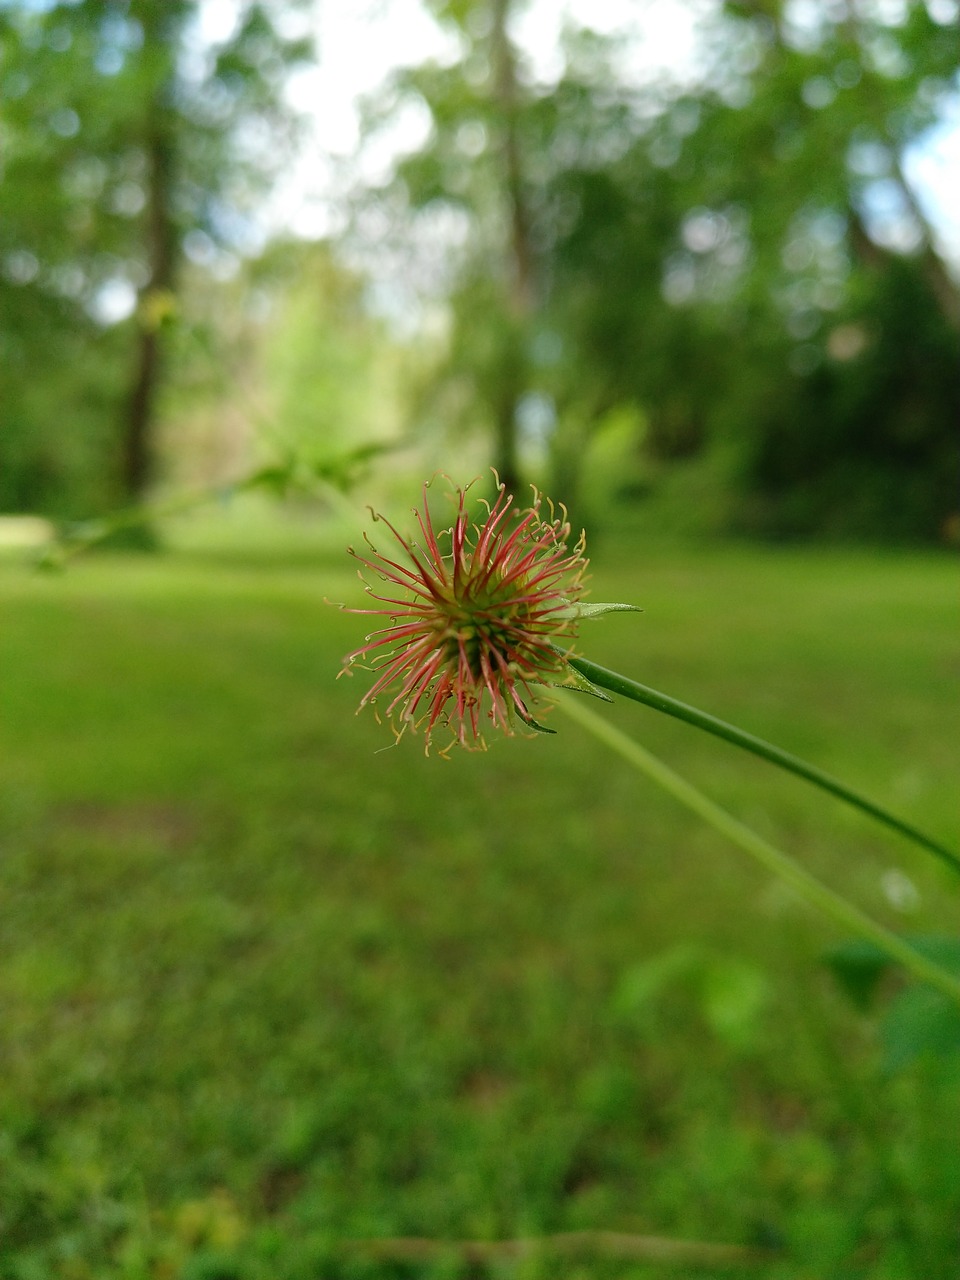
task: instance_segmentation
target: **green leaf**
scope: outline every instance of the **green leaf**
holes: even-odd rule
[[[279,497],[285,497],[292,483],[295,466],[291,463],[264,467],[258,470],[241,482],[237,487],[246,490],[253,490],[259,488],[263,488]]]
[[[904,990],[892,1004],[883,1021],[882,1038],[884,1049],[883,1067],[886,1072],[892,1074],[925,1057],[946,1058],[960,1056],[960,1007],[939,992],[925,986],[915,985]]]
[[[863,940],[852,940],[830,950],[823,958],[840,988],[858,1010],[864,1011],[869,1010],[880,981],[890,964],[890,958],[874,944]]]
[[[579,603],[575,606],[574,611],[577,617],[590,619],[602,616],[606,614],[620,612],[643,612],[643,608],[627,603],[598,603]]]
[[[960,938],[947,935],[918,935],[906,939],[919,952],[927,958],[954,973],[960,974]]]
[[[533,718],[533,717],[527,710],[516,707],[517,714],[523,723],[529,728],[539,733],[551,735],[556,735],[557,731],[541,724]]]
[[[735,957],[707,952],[695,945],[683,943],[630,967],[622,974],[611,1002],[611,1011],[616,1021],[641,1028],[669,992],[686,991],[711,1031],[730,1048],[748,1048],[758,1032],[762,1015],[768,1004],[770,991],[768,979],[762,969]]]
[[[747,1048],[755,1040],[763,1013],[769,1003],[770,987],[766,974],[757,966],[732,958],[720,957],[709,962],[704,968],[700,994],[701,1009],[706,1022],[718,1037],[733,1048]]]
[[[870,1008],[881,979],[893,963],[888,955],[873,943],[863,940],[852,940],[830,950],[823,958],[841,988],[857,1008],[864,1011]],[[919,954],[952,973],[960,973],[960,938],[947,935],[912,935],[904,938]]]
[[[552,682],[558,687],[567,688],[588,694],[610,704],[615,700],[604,691],[596,686],[572,666],[567,666],[563,679],[558,679]]]

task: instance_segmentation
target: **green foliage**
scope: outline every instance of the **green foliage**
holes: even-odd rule
[[[0,507],[76,517],[113,505],[126,490],[124,455],[143,344],[150,335],[160,344],[168,329],[186,321],[176,302],[177,268],[185,251],[204,259],[246,247],[253,205],[289,150],[293,125],[281,95],[286,73],[310,52],[304,40],[281,37],[268,7],[254,0],[236,6],[236,26],[220,44],[200,46],[196,0],[83,0],[79,3],[0,6],[3,165],[0,204]],[[135,315],[115,325],[107,303],[119,293],[138,299]],[[152,429],[152,398],[143,424]]]
[[[224,504],[242,495],[264,493],[276,500],[302,499],[322,503],[333,495],[344,496],[367,476],[371,464],[395,446],[389,443],[372,442],[331,455],[290,452],[226,484],[219,484],[205,490],[191,490],[159,501],[140,503],[133,507],[117,510],[101,518],[68,525],[42,547],[34,563],[41,571],[58,571],[75,557],[91,550],[158,550],[155,522],[198,510],[213,503]]]
[[[712,478],[729,491],[727,527],[779,536],[825,534],[936,541],[955,524],[957,465],[952,439],[960,392],[955,352],[960,322],[960,293],[905,172],[907,152],[946,111],[955,88],[955,31],[937,8],[912,0],[895,13],[876,4],[848,13],[728,3],[699,24],[700,68],[683,83],[656,76],[639,85],[618,72],[619,42],[572,28],[566,32],[563,70],[551,83],[535,84],[517,51],[518,81],[508,96],[497,73],[495,34],[504,5],[475,0],[433,8],[459,34],[461,61],[402,73],[377,105],[381,119],[413,101],[429,109],[432,127],[422,148],[399,165],[390,208],[415,237],[453,211],[461,232],[449,251],[451,337],[434,375],[433,411],[462,430],[509,421],[522,437],[531,396],[546,409],[532,444],[549,447],[552,491],[576,510],[584,496],[584,459],[611,412],[633,414],[646,424],[634,472],[645,468],[656,484],[664,468],[710,450],[723,459]],[[532,281],[526,306],[517,306],[517,279]]]
[[[694,1006],[708,1029],[733,1050],[750,1048],[760,1033],[763,1016],[769,1002],[770,983],[762,968],[725,954],[712,955],[691,944],[681,944],[652,959],[633,966],[624,974],[615,997],[615,1006],[620,1017],[630,1024],[643,1026],[653,1015],[660,1000],[677,1000],[677,987],[688,987],[694,999]]]
[[[902,993],[890,1009],[884,1021],[883,1034],[885,1053],[885,1066],[890,1072],[901,1070],[926,1054],[949,1059],[954,1067],[960,1051],[960,1010],[937,993],[920,987],[913,987]]]
[[[390,341],[382,325],[370,317],[361,280],[336,264],[328,245],[275,245],[254,265],[251,281],[271,298],[271,317],[261,329],[260,350],[262,393],[271,413],[261,429],[269,445],[304,458],[327,457],[354,449],[358,440],[396,436],[397,424],[391,410],[401,395],[398,385],[399,344]]]
[[[956,361],[957,335],[942,318],[919,264],[908,259],[891,261],[880,273],[861,282],[860,296],[837,315],[820,350],[811,347],[815,368],[786,376],[781,398],[757,414],[751,426],[753,441],[747,448],[746,477],[755,496],[740,517],[742,527],[795,536],[816,531],[886,538],[943,539],[957,510],[960,487],[960,456],[956,448],[956,423],[960,421],[960,364]]]
[[[926,1057],[945,1059],[954,1070],[960,1063],[960,1010],[940,993],[914,985],[899,992],[885,1011],[882,1026],[885,1071],[895,1073]],[[848,943],[828,953],[827,961],[838,982],[858,1008],[867,1009],[874,1003],[881,983],[891,968],[888,958],[875,947],[865,943]],[[952,937],[921,936],[908,939],[916,950],[947,970],[960,974],[960,940]]]
[[[90,559],[54,581],[4,568],[0,667],[7,675],[0,733],[0,877],[4,906],[0,1102],[0,1274],[21,1277],[241,1276],[245,1279],[428,1275],[426,1266],[380,1262],[339,1242],[392,1235],[492,1239],[548,1232],[604,1229],[780,1248],[764,1273],[785,1280],[950,1280],[956,1265],[958,1093],[946,1074],[924,1059],[879,1079],[875,1028],[838,999],[817,962],[827,938],[816,921],[741,865],[717,839],[563,723],[554,738],[499,743],[485,755],[426,761],[413,740],[387,752],[383,726],[354,714],[360,682],[333,678],[364,622],[322,605],[322,597],[362,603],[353,573],[325,533],[289,540],[285,557],[242,546],[253,521],[244,507],[232,535],[147,564]],[[956,733],[941,690],[955,642],[947,563],[932,556],[725,549],[695,557],[610,544],[594,562],[594,597],[640,599],[647,612],[590,630],[591,656],[632,669],[821,763],[955,842]],[[941,935],[954,929],[955,902],[936,865],[766,765],[634,706],[609,713],[730,807],[801,852],[806,863],[887,920],[880,873],[900,862],[921,898],[910,929]],[[667,1267],[583,1258],[567,1271],[586,1280],[652,1280]],[[524,1277],[529,1264],[500,1261],[479,1274]],[[706,1265],[674,1272],[709,1277],[737,1272]]]
[[[158,442],[163,482],[161,504],[198,491],[232,490],[249,475],[263,469],[274,473],[278,489],[308,499],[317,478],[329,478],[342,458],[350,474],[335,479],[338,484],[358,477],[361,463],[382,448],[400,447],[399,407],[415,357],[368,312],[363,280],[335,261],[329,244],[277,239],[260,254],[244,261],[232,279],[212,281],[200,270],[184,274],[181,303],[188,320],[171,335],[170,354],[177,376],[166,392],[164,420]]]

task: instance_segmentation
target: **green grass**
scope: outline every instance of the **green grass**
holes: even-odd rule
[[[389,732],[355,711],[363,678],[335,680],[342,654],[358,643],[364,621],[323,604],[358,597],[350,563],[315,540],[262,555],[236,546],[151,559],[90,559],[51,579],[8,565],[0,573],[0,1054],[0,1277],[332,1280],[359,1276],[656,1277],[664,1268],[595,1259],[474,1265],[373,1262],[338,1241],[401,1236],[491,1239],[597,1229],[781,1249],[759,1272],[772,1277],[954,1278],[960,1255],[960,1092],[952,1064],[922,1064],[892,1079],[881,1074],[877,1018],[860,1015],[835,990],[820,958],[837,934],[558,715],[559,737],[498,742],[486,755],[426,760],[416,739],[388,751]],[[955,846],[959,844],[955,566],[940,556],[735,548],[635,551],[609,544],[594,567],[594,598],[636,600],[647,613],[593,622],[582,637],[588,656],[736,722],[822,765]],[[906,932],[957,931],[958,888],[933,860],[769,766],[641,708],[623,704],[608,714],[707,791],[887,924]],[[910,914],[885,900],[883,874],[901,867],[920,894]],[[687,1262],[676,1274],[695,1278],[731,1273]]]

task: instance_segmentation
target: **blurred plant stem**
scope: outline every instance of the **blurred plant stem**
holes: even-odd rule
[[[789,885],[807,902],[836,923],[870,941],[920,980],[934,987],[960,1004],[960,980],[925,957],[895,934],[873,920],[804,869],[793,859],[773,846],[706,796],[628,736],[596,714],[579,699],[551,690],[551,695],[564,713],[607,745],[715,829],[736,844],[762,866]]]
[[[293,454],[231,482],[127,507],[100,518],[71,525],[42,550],[37,561],[37,567],[47,570],[61,570],[69,560],[108,541],[116,535],[150,526],[155,521],[186,513],[209,503],[226,500],[241,494],[262,491],[281,499],[294,494],[318,496],[354,515],[356,510],[347,496],[367,464],[384,453],[404,447],[404,441],[370,442],[338,455],[317,459],[306,459]]]
[[[951,850],[818,768],[768,742],[698,709],[580,657],[569,658],[570,665],[597,687],[630,699],[690,724],[742,748],[806,780],[857,808],[937,856],[960,874],[960,858]]]

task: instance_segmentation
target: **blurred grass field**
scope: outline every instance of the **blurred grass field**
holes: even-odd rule
[[[664,1266],[601,1261],[498,1263],[487,1270],[377,1261],[341,1250],[342,1239],[411,1236],[485,1240],[596,1229],[779,1249],[759,1273],[774,1277],[951,1278],[960,1268],[960,1087],[955,1070],[929,1062],[891,1079],[881,1073],[876,1018],[857,1013],[835,988],[821,958],[839,935],[558,715],[558,737],[498,742],[486,755],[425,760],[417,738],[396,746],[371,715],[354,716],[363,678],[334,678],[365,623],[323,602],[360,600],[351,562],[325,540],[292,540],[264,554],[238,544],[195,543],[160,558],[91,557],[56,578],[0,566],[0,1011],[0,1277],[208,1279],[439,1276],[658,1277]],[[756,732],[832,771],[956,847],[960,844],[956,564],[941,555],[737,547],[628,549],[609,540],[594,562],[593,598],[636,600],[647,612],[585,625],[581,647],[589,656]],[[936,863],[803,784],[648,710],[626,704],[605,712],[726,805],[892,928],[957,932],[958,888]],[[689,1262],[671,1274],[701,1277],[732,1273]]]

